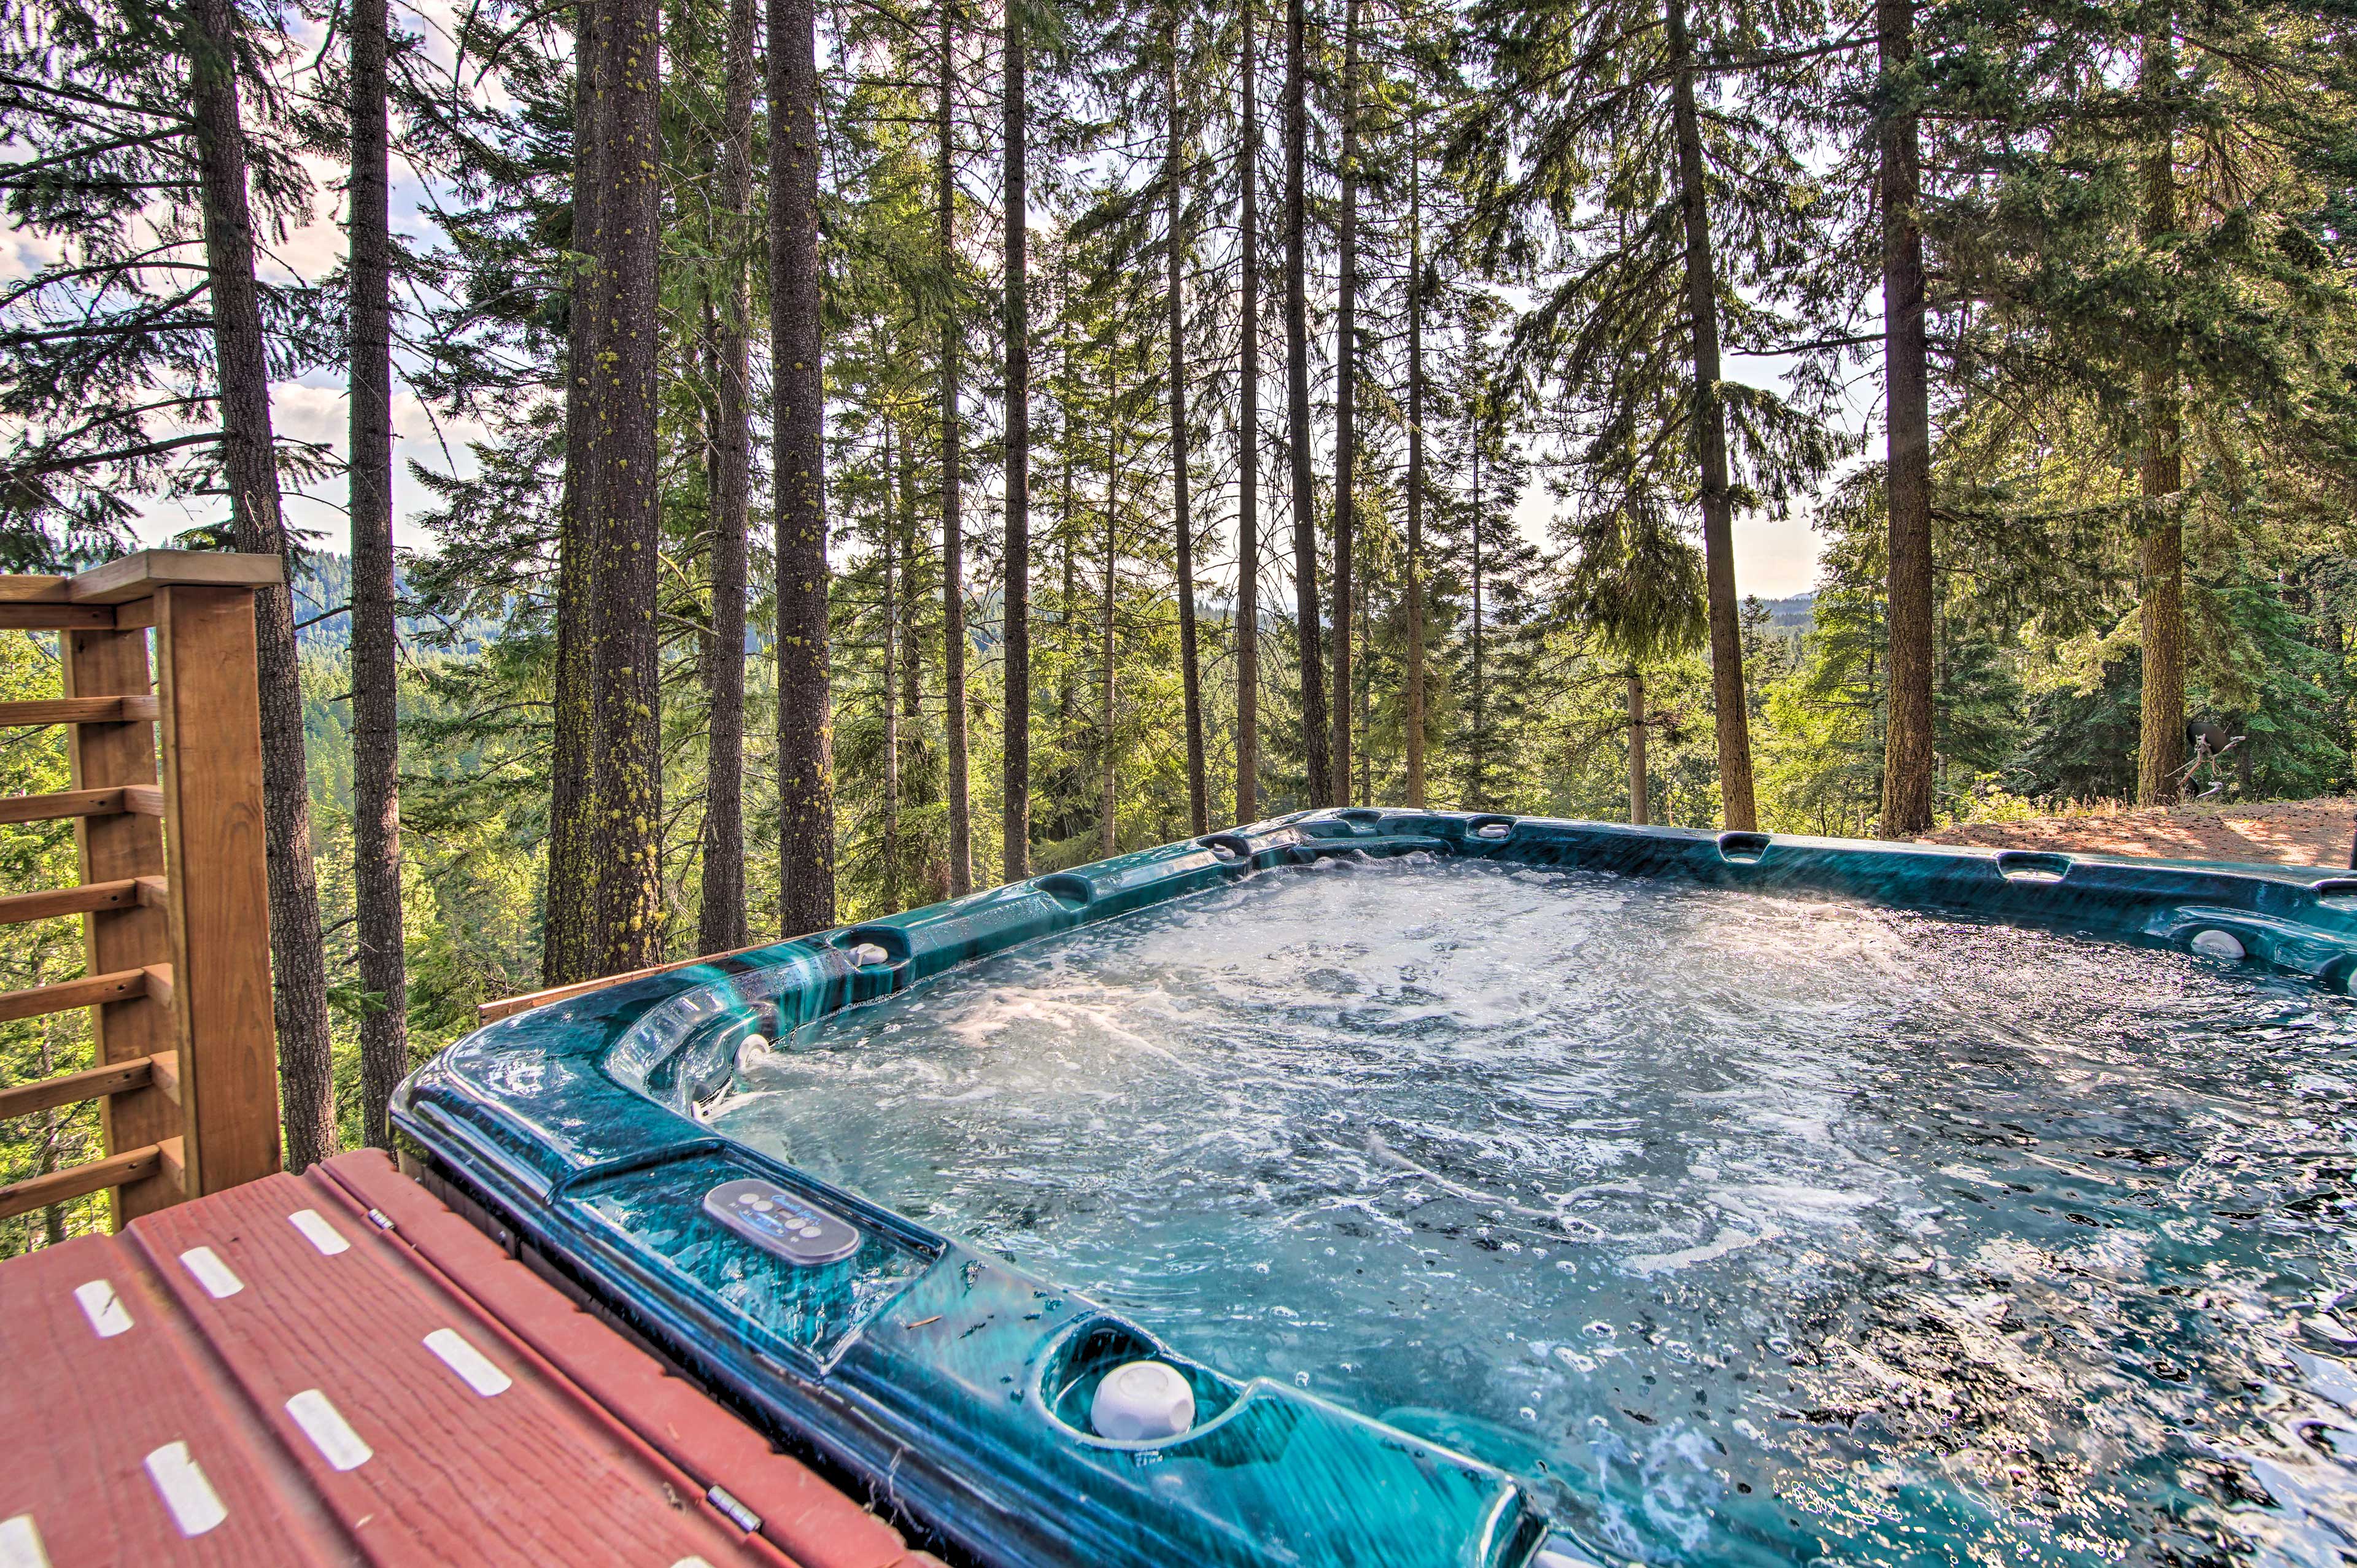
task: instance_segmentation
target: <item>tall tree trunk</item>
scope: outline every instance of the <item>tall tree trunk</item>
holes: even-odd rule
[[[1106,453],[1107,475],[1101,617],[1101,661],[1099,740],[1100,786],[1100,851],[1108,857],[1117,850],[1117,759],[1114,727],[1118,538],[1120,411],[1116,347],[1107,351]]]
[[[1241,256],[1241,356],[1237,461],[1239,497],[1237,590],[1234,628],[1237,666],[1237,708],[1235,822],[1248,824],[1257,816],[1259,630],[1258,578],[1259,569],[1258,467],[1259,297],[1256,175],[1260,146],[1256,96],[1254,41],[1256,24],[1253,0],[1243,0],[1242,10],[1241,92],[1242,133],[1239,155]]]
[[[389,27],[386,0],[354,0],[351,19],[350,512],[353,579],[350,615],[356,933],[361,984],[382,1004],[364,1014],[360,1024],[362,1131],[369,1146],[390,1148],[389,1099],[409,1066],[398,791],[398,667],[392,497],[393,444],[390,356],[389,136],[386,71]]]
[[[883,734],[883,811],[882,852],[888,908],[899,909],[901,851],[899,842],[901,781],[899,714],[896,683],[896,651],[900,639],[895,564],[899,525],[889,492],[881,499],[882,582],[881,610],[883,623],[880,703]],[[888,412],[883,417],[883,471],[888,477],[893,473],[893,424]]]
[[[1673,77],[1673,113],[1685,240],[1684,265],[1694,363],[1694,403],[1691,419],[1701,482],[1706,590],[1719,770],[1725,827],[1750,831],[1757,826],[1740,635],[1731,543],[1732,501],[1721,394],[1720,343],[1705,177],[1695,85],[1695,70],[1684,0],[1667,0],[1667,18]]]
[[[1921,226],[1918,122],[1911,103],[1886,102],[1879,140],[1888,469],[1889,695],[1881,819],[1882,836],[1910,839],[1932,827],[1934,754],[1933,705],[1934,592],[1931,513],[1931,452],[1923,250]],[[1885,94],[1911,93],[1913,0],[1877,0],[1878,41]]]
[[[1468,740],[1469,784],[1462,808],[1479,811],[1488,804],[1489,745],[1484,661],[1484,627],[1482,494],[1480,476],[1480,432],[1478,415],[1469,421],[1470,427],[1471,518],[1469,527],[1471,587],[1469,717]]]
[[[1352,800],[1352,669],[1351,633],[1354,563],[1356,453],[1355,449],[1358,154],[1358,0],[1347,0],[1345,14],[1340,159],[1341,201],[1339,232],[1338,306],[1336,354],[1336,471],[1334,499],[1332,772],[1331,805],[1347,807]]]
[[[231,0],[193,0],[189,54],[205,244],[223,435],[221,457],[238,549],[285,557],[287,545],[275,466],[265,348],[253,270],[253,243],[247,188],[247,159],[235,66],[235,20]],[[288,588],[281,585],[256,594],[255,605],[274,1010],[284,1107],[285,1165],[298,1172],[334,1151],[337,1138],[321,932],[312,857],[298,660]]]
[[[1304,0],[1287,0],[1284,97],[1285,133],[1285,304],[1287,362],[1287,409],[1304,757],[1309,804],[1323,804],[1333,798],[1321,639],[1315,484],[1312,465],[1306,269],[1306,171],[1307,124]]]
[[[2145,438],[2139,484],[2148,510],[2147,531],[2138,550],[2142,677],[2137,798],[2140,805],[2167,804],[2177,797],[2185,756],[2185,628],[2183,607],[2183,531],[2174,500],[2182,489],[2180,388],[2174,367],[2159,357],[2144,373]],[[2179,222],[2173,146],[2173,122],[2163,119],[2155,145],[2145,160],[2144,238],[2153,243],[2175,230]],[[2164,105],[2173,88],[2177,67],[2173,36],[2165,32],[2147,38],[2138,90],[2154,105]],[[2174,353],[2174,343],[2147,345],[2158,357]]]
[[[1630,729],[1628,766],[1629,771],[1630,822],[1641,827],[1648,823],[1647,726],[1645,686],[1642,672],[1631,667],[1627,676],[1627,703]]]
[[[817,210],[819,152],[815,114],[817,96],[813,0],[769,0],[769,102],[770,152],[770,265],[778,681],[778,758],[780,808],[780,936],[790,937],[824,929],[835,923],[829,596],[823,445],[823,384]]]
[[[1365,740],[1371,730],[1371,713],[1374,670],[1372,646],[1372,594],[1371,589],[1358,594],[1359,640],[1356,658],[1359,745],[1356,753],[1357,778],[1356,800],[1371,803],[1373,799],[1372,757]]]
[[[920,555],[920,535],[914,440],[908,421],[904,419],[899,429],[898,465],[904,585],[904,607],[901,627],[902,709],[910,730],[909,744],[916,745],[921,740],[922,667],[922,630],[920,620],[925,590]]]
[[[1406,550],[1405,797],[1408,806],[1423,809],[1426,804],[1426,707],[1423,585],[1423,505],[1425,483],[1423,325],[1424,286],[1421,234],[1421,123],[1414,130],[1410,166],[1410,263],[1409,267]]]
[[[606,381],[597,403],[598,426],[588,459],[595,465],[596,634],[590,661],[597,766],[594,777],[598,810],[591,825],[597,972],[621,972],[658,963],[663,951],[661,848],[660,645],[656,618],[660,532],[657,332],[660,201],[660,5],[656,0],[610,0],[605,14],[612,28],[600,61],[608,142],[597,243],[598,287],[592,305],[609,325],[596,371]]]
[[[697,951],[708,953],[740,949],[750,941],[745,901],[745,838],[742,806],[749,470],[748,345],[749,297],[747,262],[751,185],[751,117],[755,70],[755,0],[729,0],[725,52],[723,124],[716,190],[725,236],[724,288],[715,336],[716,390],[711,505],[712,660],[706,674],[709,714]]]
[[[1004,134],[1006,473],[1004,571],[1005,581],[1002,880],[1010,882],[1028,876],[1030,806],[1029,460],[1029,355],[1027,282],[1026,47],[1021,0],[1008,0],[1005,23]]]
[[[1067,752],[1066,774],[1071,774],[1072,738],[1077,720],[1077,675],[1084,648],[1080,628],[1077,569],[1078,542],[1075,526],[1075,477],[1079,460],[1079,438],[1072,416],[1077,390],[1073,380],[1069,312],[1060,333],[1060,417],[1062,432],[1059,540],[1061,551],[1059,636],[1061,655],[1059,685],[1059,733]],[[1069,279],[1060,290],[1060,298],[1070,302]]]
[[[554,600],[555,645],[552,683],[550,831],[546,857],[542,983],[554,986],[592,977],[597,972],[593,944],[594,891],[598,870],[592,857],[597,752],[589,652],[596,639],[596,464],[590,459],[604,380],[595,374],[604,320],[594,304],[598,286],[595,246],[604,188],[605,97],[599,89],[608,24],[598,0],[575,0],[575,68],[570,251],[584,258],[569,277],[564,460]]]
[[[963,543],[961,505],[959,384],[959,320],[954,306],[943,307],[940,366],[945,725],[947,749],[950,893],[956,897],[973,891],[965,670],[966,639],[963,596]],[[945,290],[954,274],[953,55],[954,11],[946,0],[941,9],[937,183],[937,259]]]
[[[1167,133],[1165,179],[1168,187],[1167,297],[1168,338],[1170,437],[1182,685],[1182,703],[1191,831],[1199,835],[1210,831],[1208,786],[1205,764],[1193,562],[1193,521],[1190,510],[1183,278],[1183,210],[1178,20],[1174,6],[1168,24]]]

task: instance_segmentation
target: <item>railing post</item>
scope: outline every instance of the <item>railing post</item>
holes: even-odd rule
[[[0,1082],[0,1122],[93,1100],[101,1101],[106,1156],[0,1186],[0,1219],[112,1189],[114,1223],[277,1172],[281,1160],[253,593],[284,578],[277,556],[150,550],[70,577],[0,576],[0,628],[59,632],[63,697],[0,703],[0,726],[66,725],[73,789],[0,798],[0,822],[74,820],[81,875],[78,886],[0,893],[0,925],[79,915],[86,918],[83,977],[0,992],[0,1021],[91,1008],[95,1065],[29,1083]]]
[[[168,585],[155,590],[170,941],[173,961],[172,1007],[181,1047],[181,1089],[188,1195],[195,1197],[267,1176],[282,1166],[271,970],[254,601],[249,588]]]
[[[64,696],[147,696],[152,693],[147,631],[136,628],[59,631]],[[157,785],[155,725],[145,721],[66,725],[72,787],[77,789]],[[165,875],[166,864],[161,820],[145,813],[121,812],[75,819],[81,883]],[[101,974],[172,961],[166,910],[135,900],[126,907],[89,912],[84,920],[87,973]],[[178,1032],[171,1008],[150,994],[92,1006],[94,1063],[102,1066],[174,1050]],[[104,1146],[110,1154],[157,1144],[180,1133],[181,1114],[162,1088],[152,1084],[100,1101]],[[113,1218],[116,1228],[141,1215],[178,1201],[184,1196],[173,1171],[165,1170],[115,1189]]]

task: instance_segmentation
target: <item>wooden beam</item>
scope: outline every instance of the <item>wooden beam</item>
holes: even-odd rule
[[[6,1121],[52,1109],[149,1087],[154,1080],[154,1058],[141,1058],[112,1064],[0,1090],[0,1121]]]
[[[0,824],[81,817],[95,817],[118,815],[126,810],[123,788],[80,789],[29,795],[0,796]]]
[[[172,966],[167,962],[144,966],[143,972],[146,978],[145,995],[167,1009],[170,1005],[174,991]]]
[[[158,703],[154,697],[102,696],[0,703],[0,727],[153,721],[158,717]]]
[[[149,976],[145,969],[108,972],[61,983],[0,993],[0,1022],[49,1015],[78,1007],[121,1001],[148,994]]]
[[[0,1219],[69,1201],[111,1187],[131,1184],[159,1174],[163,1168],[163,1150],[153,1144],[0,1187]]]
[[[176,585],[253,589],[284,582],[284,562],[277,555],[199,551],[147,550],[103,564],[67,580],[67,597],[71,603],[110,605],[150,597],[159,588]]]
[[[167,803],[165,822],[173,1021],[182,1071],[180,1131],[186,1141],[188,1197],[199,1197],[273,1174],[282,1167],[280,1101],[273,1001],[254,595],[249,588],[173,585],[157,588],[156,671],[166,715],[158,729]]]
[[[160,818],[164,813],[164,801],[162,789],[157,786],[125,785],[123,789],[123,811],[129,813]]]
[[[71,887],[0,896],[0,926],[93,912],[98,910],[134,908],[140,902],[141,891],[135,880],[127,878]]]
[[[82,883],[131,879],[140,893],[131,908],[91,912],[85,918],[85,969],[93,973],[138,969],[171,959],[162,875],[166,868],[161,816],[128,811],[81,819],[74,823]],[[95,1063],[105,1064],[141,1058],[175,1061],[168,1090],[159,1071],[148,1089],[110,1096],[98,1103],[105,1149],[123,1150],[157,1144],[181,1133],[173,1015],[143,995],[91,1009]],[[153,599],[117,607],[117,629],[72,632],[59,637],[64,696],[151,696],[155,690],[146,631],[123,628],[124,612],[153,609]],[[158,725],[128,724],[72,725],[63,732],[75,787],[156,788]],[[161,1173],[115,1189],[112,1202],[114,1227],[183,1199],[183,1184]]]
[[[0,603],[69,603],[68,578],[57,575],[8,575],[0,576]]]
[[[151,1084],[156,1090],[177,1106],[179,1102],[181,1090],[178,1070],[178,1056],[177,1051],[161,1051],[148,1059],[151,1065]]]
[[[116,625],[116,610],[111,606],[0,602],[0,629],[39,630],[109,629]]]

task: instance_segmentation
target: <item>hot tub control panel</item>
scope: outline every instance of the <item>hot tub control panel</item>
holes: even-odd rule
[[[730,1230],[795,1265],[812,1267],[840,1262],[858,1250],[862,1233],[845,1221],[774,1183],[759,1178],[740,1178],[712,1187],[702,1199],[705,1211]]]

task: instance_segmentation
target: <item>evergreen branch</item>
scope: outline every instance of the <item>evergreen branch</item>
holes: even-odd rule
[[[0,165],[0,184],[18,184],[26,177],[52,167],[124,149],[167,142],[190,134],[191,127],[184,126],[178,129],[118,137],[111,141],[71,149],[25,163]],[[112,186],[116,182],[93,182]]]
[[[13,481],[40,474],[134,459],[201,443],[219,441],[226,433],[217,430],[192,434],[134,446],[57,458],[21,467],[0,466],[0,482]]]

